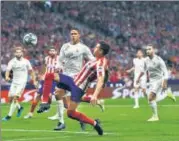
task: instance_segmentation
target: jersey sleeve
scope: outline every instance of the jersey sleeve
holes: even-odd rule
[[[133,67],[135,67],[135,57],[133,60]]]
[[[87,46],[85,46],[84,57],[86,61],[89,61],[94,59],[94,57],[90,50]]]
[[[65,53],[64,52],[66,45],[65,44],[61,47],[60,52],[58,58],[57,64],[56,67],[60,68],[58,69],[63,69],[63,61],[65,57]]]
[[[103,60],[105,61],[100,61],[97,65],[96,70],[97,68],[97,77],[103,76],[104,77],[105,77],[106,71],[108,67],[108,63],[107,60]]]
[[[163,71],[164,79],[168,79],[169,77],[168,71],[165,63],[163,60],[163,59],[160,58],[160,62],[161,70]]]
[[[27,69],[29,70],[33,70],[31,64],[29,60],[27,60]]]
[[[7,67],[7,71],[13,70],[12,69],[13,63],[12,59],[11,62],[10,60]]]
[[[44,60],[44,64],[47,65],[48,56],[46,56]]]
[[[145,58],[143,62],[140,66],[141,73],[142,71],[143,73],[147,71],[146,60]]]

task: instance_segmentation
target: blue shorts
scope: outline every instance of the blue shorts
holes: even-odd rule
[[[44,82],[44,80],[41,80],[40,83],[37,93],[41,95],[43,94]],[[52,83],[51,94],[54,94],[56,85],[56,82],[54,80]]]
[[[78,103],[79,102],[81,101],[81,97],[85,94],[84,93],[79,87],[75,85],[73,78],[72,78],[68,76],[63,74],[59,74],[60,80],[61,81],[57,83],[57,88],[59,88],[70,91],[71,93],[71,100]]]

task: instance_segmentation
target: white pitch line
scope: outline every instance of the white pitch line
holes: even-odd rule
[[[86,132],[85,130],[85,132],[81,132],[69,131],[59,131],[45,130],[35,130],[21,129],[1,129],[1,131],[8,132],[44,132],[48,133],[46,132],[51,133],[61,133],[59,132],[64,133],[79,134],[87,134],[90,135],[88,134],[94,135],[92,134],[96,135],[97,133]],[[117,135],[117,133],[113,133],[105,132],[104,135]]]
[[[44,140],[57,139],[61,138],[60,139],[62,138],[66,138],[70,136],[61,136],[59,137],[48,137],[34,138],[23,138],[19,139],[7,140],[4,141],[22,141],[35,140]]]
[[[112,108],[125,107],[123,108],[127,107],[131,107],[134,105],[103,105],[106,107]],[[157,106],[166,107],[179,107],[179,105],[174,105],[176,104],[172,105],[159,105]],[[78,107],[91,107],[89,106],[93,107],[90,105],[82,105]],[[140,107],[149,107],[149,105],[140,105]],[[57,105],[52,105],[55,106]],[[96,106],[97,108],[97,105]]]
[[[105,107],[113,108],[124,107],[124,108],[127,107],[132,107],[132,105],[105,105]],[[175,104],[171,105],[173,104],[167,105],[160,105],[160,104],[157,106],[166,107],[179,107],[178,103],[177,105]],[[79,105],[79,107],[92,107],[92,105]],[[140,105],[140,107],[147,107],[150,105],[145,104],[147,105]],[[1,107],[9,107],[9,105],[2,105],[1,103]],[[54,107],[58,106],[54,104],[50,106],[53,107],[56,106]],[[97,108],[97,105],[96,106]]]

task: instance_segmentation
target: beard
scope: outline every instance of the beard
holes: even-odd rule
[[[17,59],[21,59],[22,58],[22,54],[21,56],[16,56]]]
[[[49,56],[54,57],[55,57],[56,54],[49,54]]]

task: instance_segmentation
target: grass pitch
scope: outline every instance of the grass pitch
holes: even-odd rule
[[[58,121],[51,121],[46,118],[50,116],[54,115],[56,111],[56,106],[54,102],[49,112],[41,114],[35,113],[33,118],[29,119],[23,119],[23,116],[28,112],[30,107],[30,103],[23,103],[24,109],[21,117],[17,118],[15,113],[10,121],[4,122],[1,123],[2,141],[55,141],[59,140],[64,141],[179,141],[179,97],[175,103],[168,99],[166,99],[159,103],[158,107],[159,111],[160,121],[156,122],[147,122],[147,119],[151,117],[151,109],[147,103],[146,99],[140,99],[140,105],[141,105],[139,109],[133,109],[133,99],[124,99],[106,100],[105,103],[106,107],[105,112],[101,112],[98,106],[94,107],[88,104],[84,103],[80,104],[79,110],[85,113],[89,116],[95,118],[100,118],[102,126],[104,130],[104,136],[98,136],[95,130],[88,124],[85,132],[81,131],[80,126],[78,122],[74,120],[68,119],[65,114],[66,129],[62,131],[53,131],[53,129],[56,125]],[[4,117],[8,113],[9,109],[9,105],[5,104],[1,106],[1,115]]]

